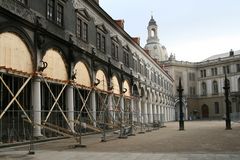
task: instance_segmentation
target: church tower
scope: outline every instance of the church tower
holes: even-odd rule
[[[152,15],[147,28],[148,29],[148,33],[147,44],[145,45],[145,49],[149,50],[149,53],[151,57],[160,61],[164,61],[168,60],[168,56],[166,48],[160,44],[158,36],[158,27],[156,22],[153,18],[153,16]]]

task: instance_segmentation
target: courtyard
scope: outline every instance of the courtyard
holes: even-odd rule
[[[64,159],[89,159],[87,160],[96,159],[100,160],[110,159],[114,159],[118,160],[123,159],[136,159],[141,160],[145,159],[178,160],[178,159],[185,160],[203,160],[207,159],[228,160],[228,159],[235,160],[240,159],[240,123],[232,123],[232,130],[225,130],[225,121],[185,121],[185,131],[178,131],[178,122],[170,122],[166,123],[166,127],[141,134],[136,133],[136,136],[130,136],[126,139],[113,138],[105,142],[101,142],[101,135],[90,135],[82,137],[82,144],[86,145],[86,148],[74,147],[77,144],[75,140],[70,138],[33,144],[35,155],[28,155],[29,145],[8,148],[0,149],[0,159],[22,159],[26,160],[37,159],[41,160],[44,159],[56,159],[60,160]]]

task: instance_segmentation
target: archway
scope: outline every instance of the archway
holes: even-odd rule
[[[33,67],[31,55],[30,51],[29,51],[27,46],[20,37],[13,33],[7,32],[5,32],[0,34],[0,66],[4,66],[4,67],[19,71],[28,73],[32,73],[33,71]]]
[[[96,73],[96,79],[99,80],[99,84],[95,87],[98,89],[102,90],[103,91],[107,91],[108,89],[107,80],[105,74],[102,70],[98,70]]]
[[[47,50],[46,51],[42,59],[42,61],[47,63],[47,67],[43,70],[42,75],[41,91],[42,109],[41,107],[42,113],[42,118],[44,122],[44,124],[51,125],[56,125],[60,127],[65,128],[69,127],[69,122],[66,115],[67,113],[62,112],[67,110],[66,101],[66,90],[68,83],[68,77],[66,65],[65,61],[60,50],[55,48],[51,48]],[[48,130],[47,129],[43,129],[44,136],[51,137],[55,137],[60,135],[57,132]]]
[[[0,34],[0,90],[0,123],[1,127],[0,132],[1,142],[5,143],[22,141],[26,140],[27,135],[29,138],[30,125],[25,123],[24,123],[23,119],[28,119],[26,120],[31,121],[30,119],[29,110],[31,110],[32,103],[32,93],[30,81],[32,76],[29,74],[33,74],[33,64],[32,60],[31,53],[27,45],[21,37],[14,33],[9,32],[5,32]]]
[[[116,94],[120,94],[120,89],[119,82],[116,76],[113,76],[111,81],[113,89],[113,93]]]
[[[46,68],[43,72],[43,75],[47,77],[55,80],[59,80],[64,81],[68,80],[68,76],[66,66],[60,52],[57,50],[52,48],[47,50],[43,58],[43,61],[48,63],[46,64],[48,64]]]
[[[79,61],[75,66],[74,69],[76,76],[75,82],[79,85],[85,86],[87,87],[91,87],[91,83],[90,76],[89,72],[86,66],[83,62]]]
[[[209,118],[209,108],[205,103],[201,108],[202,113],[202,117],[203,119],[208,118]]]

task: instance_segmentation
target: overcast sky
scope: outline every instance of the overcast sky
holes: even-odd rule
[[[114,19],[125,19],[125,30],[133,37],[140,37],[142,48],[146,44],[147,34],[147,26],[152,14],[158,25],[158,34],[161,44],[166,46],[168,53],[174,53],[177,60],[190,61],[196,62],[197,61],[201,61],[212,55],[218,54],[230,51],[230,49],[236,50],[240,50],[240,0],[100,0],[100,6]]]

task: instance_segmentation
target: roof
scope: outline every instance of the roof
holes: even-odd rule
[[[153,16],[151,16],[151,18],[149,22],[149,26],[153,25],[157,25],[156,22],[153,18]]]
[[[218,54],[214,55],[209,57],[202,61],[214,60],[215,59],[229,57],[230,55],[230,53],[228,52],[224,52],[226,53]],[[234,55],[240,55],[240,50],[236,50],[238,51],[234,51]]]

